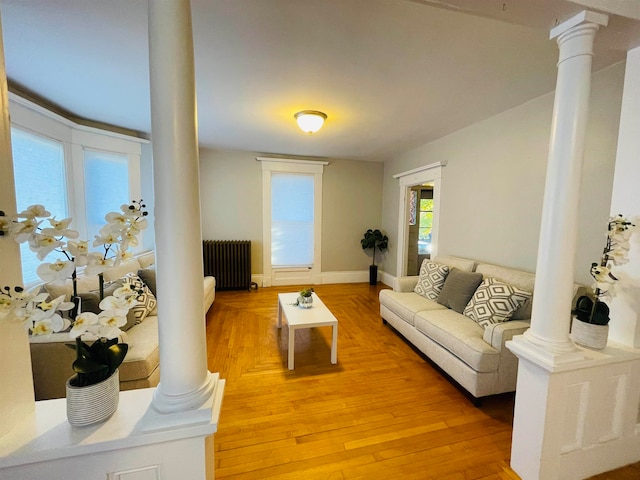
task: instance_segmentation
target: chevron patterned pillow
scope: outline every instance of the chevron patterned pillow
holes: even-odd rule
[[[463,313],[484,328],[491,324],[500,323],[509,320],[515,311],[527,300],[531,297],[531,293],[500,281],[492,277],[487,277],[482,282],[465,308]]]
[[[414,289],[414,292],[430,300],[436,301],[443,287],[446,278],[449,272],[449,267],[445,265],[439,264],[425,259],[422,263],[420,270],[418,281]]]

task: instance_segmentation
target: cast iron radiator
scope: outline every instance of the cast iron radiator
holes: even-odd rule
[[[251,281],[251,241],[245,240],[230,240],[226,241],[216,240],[203,240],[203,252],[204,276],[214,276],[216,280],[216,289],[251,289],[254,285],[257,290],[257,284]]]

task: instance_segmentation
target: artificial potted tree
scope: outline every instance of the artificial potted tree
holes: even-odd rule
[[[382,233],[379,229],[371,230],[373,229],[369,229],[364,233],[364,237],[361,239],[361,243],[363,250],[373,249],[372,261],[372,265],[370,265],[370,277],[369,281],[370,285],[377,285],[377,266],[375,261],[376,249],[380,250],[382,252],[388,248],[388,237]]]

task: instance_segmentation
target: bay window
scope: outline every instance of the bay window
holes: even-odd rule
[[[141,144],[149,142],[137,138],[79,125],[15,95],[10,95],[11,135],[17,207],[19,212],[34,204],[42,204],[58,219],[73,217],[71,228],[79,232],[80,238],[88,240],[91,249],[94,237],[105,223],[104,215],[111,211],[119,211],[121,205],[144,198],[147,205],[154,199],[142,196],[140,165],[141,161]],[[21,244],[23,281],[26,286],[38,282],[35,270],[39,262],[26,244]],[[139,250],[149,248],[143,238]]]

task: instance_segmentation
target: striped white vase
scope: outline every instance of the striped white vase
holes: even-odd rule
[[[592,324],[581,321],[574,317],[573,319],[570,338],[576,343],[583,346],[594,349],[603,349],[606,347],[608,338],[609,325],[600,325]]]
[[[111,417],[117,409],[119,400],[119,372],[117,369],[111,376],[103,381],[96,384],[82,387],[77,387],[70,385],[70,378],[66,383],[67,411],[68,422],[73,426],[86,426],[101,422]]]

